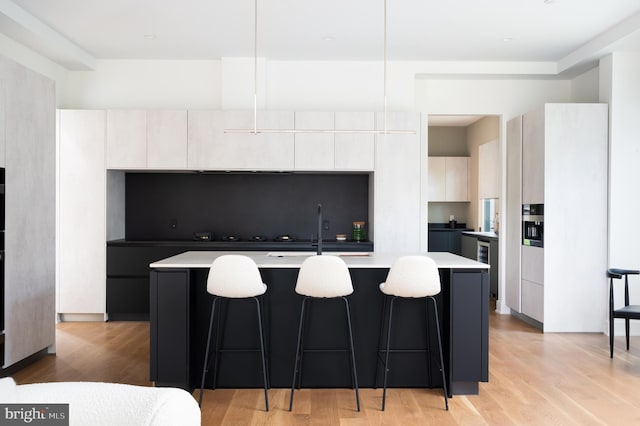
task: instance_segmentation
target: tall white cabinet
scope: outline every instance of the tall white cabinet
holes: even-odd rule
[[[8,59],[0,57],[0,72],[2,112],[5,175],[5,240],[4,273],[5,290],[4,309],[5,326],[4,341],[4,364],[0,367],[8,367],[32,355],[45,351],[55,343],[55,193],[56,189],[55,114],[55,82]]]
[[[106,193],[105,140],[106,112],[99,110],[59,110],[59,139],[58,143],[59,159],[59,181],[58,304],[58,311],[63,320],[85,318],[89,315],[97,315],[96,319],[101,319],[106,311],[106,247],[104,243],[106,236]]]
[[[544,203],[544,248],[519,246],[519,253],[513,241],[508,242],[507,263],[519,262],[521,273],[519,281],[514,275],[515,268],[508,268],[507,275],[506,302],[510,308],[542,323],[544,332],[600,332],[604,330],[607,305],[603,290],[607,265],[607,224],[608,110],[606,104],[546,104],[540,108],[510,122],[508,128],[507,156],[509,162],[518,161],[519,149],[521,153],[522,187],[519,195],[513,186],[508,185],[507,200],[509,220],[513,221],[522,211],[515,201],[520,194],[521,203]],[[510,164],[508,178],[512,178],[519,166]],[[509,229],[516,230],[513,222]]]

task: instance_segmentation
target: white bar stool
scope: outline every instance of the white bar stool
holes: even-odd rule
[[[440,364],[445,402],[445,409],[448,410],[448,396],[444,368],[441,336],[438,316],[437,303],[434,296],[441,292],[441,285],[439,273],[436,263],[429,257],[415,255],[417,256],[404,256],[399,258],[392,264],[385,282],[380,284],[380,290],[387,296],[391,296],[391,300],[388,315],[387,338],[384,366],[384,383],[382,403],[382,410],[385,409],[387,382],[387,374],[389,370],[389,357],[393,308],[394,301],[398,298],[425,298],[426,304],[430,299],[433,303],[437,334]],[[429,313],[427,308],[426,320],[428,334],[429,320]],[[384,329],[384,320],[381,325]],[[427,343],[430,341],[427,335]]]
[[[299,379],[298,388],[300,388],[302,364],[302,357],[304,350],[302,343],[302,334],[305,315],[305,305],[309,299],[328,298],[340,298],[344,300],[349,336],[349,349],[351,361],[352,379],[356,396],[357,410],[360,411],[360,406],[352,330],[349,303],[346,296],[353,293],[353,286],[347,265],[340,257],[332,255],[317,255],[306,258],[301,266],[295,288],[296,293],[305,296],[302,302],[299,326],[293,377],[290,398],[289,411],[292,411],[294,392],[297,378]]]
[[[211,344],[211,337],[215,313],[216,302],[220,299],[244,299],[251,298],[255,299],[260,339],[260,346],[266,411],[269,411],[268,394],[267,390],[268,386],[263,325],[260,304],[258,297],[266,292],[267,286],[263,282],[256,264],[250,257],[239,255],[224,255],[215,259],[210,268],[207,281],[207,292],[214,296],[212,303],[211,314],[201,382],[199,405],[201,406],[203,395],[205,376],[208,370],[209,352]],[[218,348],[216,343],[214,350],[217,359]],[[214,375],[214,389],[215,387],[215,373]]]

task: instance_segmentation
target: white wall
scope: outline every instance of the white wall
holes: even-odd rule
[[[572,80],[571,85],[572,101],[582,103],[597,103],[599,100],[599,68],[597,67],[578,76]]]
[[[610,183],[609,194],[610,200],[609,223],[610,240],[609,255],[609,266],[614,267],[636,269],[640,268],[640,251],[637,244],[640,239],[640,230],[636,225],[638,221],[637,213],[640,209],[640,198],[637,194],[637,183],[640,179],[640,170],[638,163],[640,156],[640,100],[640,54],[615,53],[601,61],[601,101],[610,103]]]
[[[47,59],[36,52],[18,43],[2,34],[0,34],[0,54],[8,58],[21,65],[55,81],[56,102],[62,97],[66,89],[67,71],[61,66]]]
[[[68,86],[60,103],[60,108],[73,109],[155,109],[188,109],[221,109],[221,61],[114,60],[97,60],[95,71],[70,71],[68,77]]]
[[[640,119],[640,78],[640,54],[622,53],[615,53],[600,60],[600,101],[609,103],[609,216],[608,220],[609,234],[608,267],[640,269],[640,252],[637,244],[640,239],[640,229],[636,226],[638,221],[637,213],[640,209],[640,198],[637,191],[637,183],[640,179],[640,169],[638,165],[640,158]],[[630,281],[630,304],[640,304],[640,292],[638,278],[631,276]],[[623,304],[622,282],[616,286],[616,308]],[[615,334],[619,335],[624,334],[624,326],[622,320],[617,320]],[[632,334],[636,335],[640,334],[640,328],[636,322],[631,321]],[[603,298],[607,298],[606,289],[603,285]]]

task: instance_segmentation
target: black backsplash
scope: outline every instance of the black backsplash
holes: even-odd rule
[[[236,235],[245,240],[258,234],[271,239],[276,236],[286,234],[300,241],[317,237],[317,204],[321,203],[323,207],[323,219],[330,221],[330,229],[322,232],[325,240],[335,238],[335,234],[345,233],[350,236],[353,221],[368,221],[369,200],[369,174],[306,174],[232,173],[210,174],[186,173],[126,173],[126,218],[125,239],[130,240],[192,240],[194,232],[212,232],[217,240],[226,235]]]

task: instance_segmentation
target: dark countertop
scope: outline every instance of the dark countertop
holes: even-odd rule
[[[444,232],[459,231],[472,231],[472,229],[466,227],[466,223],[457,223],[454,228],[450,227],[449,223],[428,223],[428,231]]]
[[[497,240],[499,239],[499,235],[493,232],[480,232],[466,231],[461,234],[466,235],[477,237],[489,239],[493,239]]]
[[[183,247],[187,250],[209,250],[216,251],[220,250],[231,251],[312,251],[316,250],[316,245],[308,240],[304,241],[289,241],[285,242],[271,241],[255,242],[257,241],[216,241],[172,240],[132,241],[121,239],[107,241],[107,247]],[[333,240],[329,241],[323,240],[323,251],[362,252],[373,252],[373,242],[367,241],[360,242],[348,241],[341,242]]]

